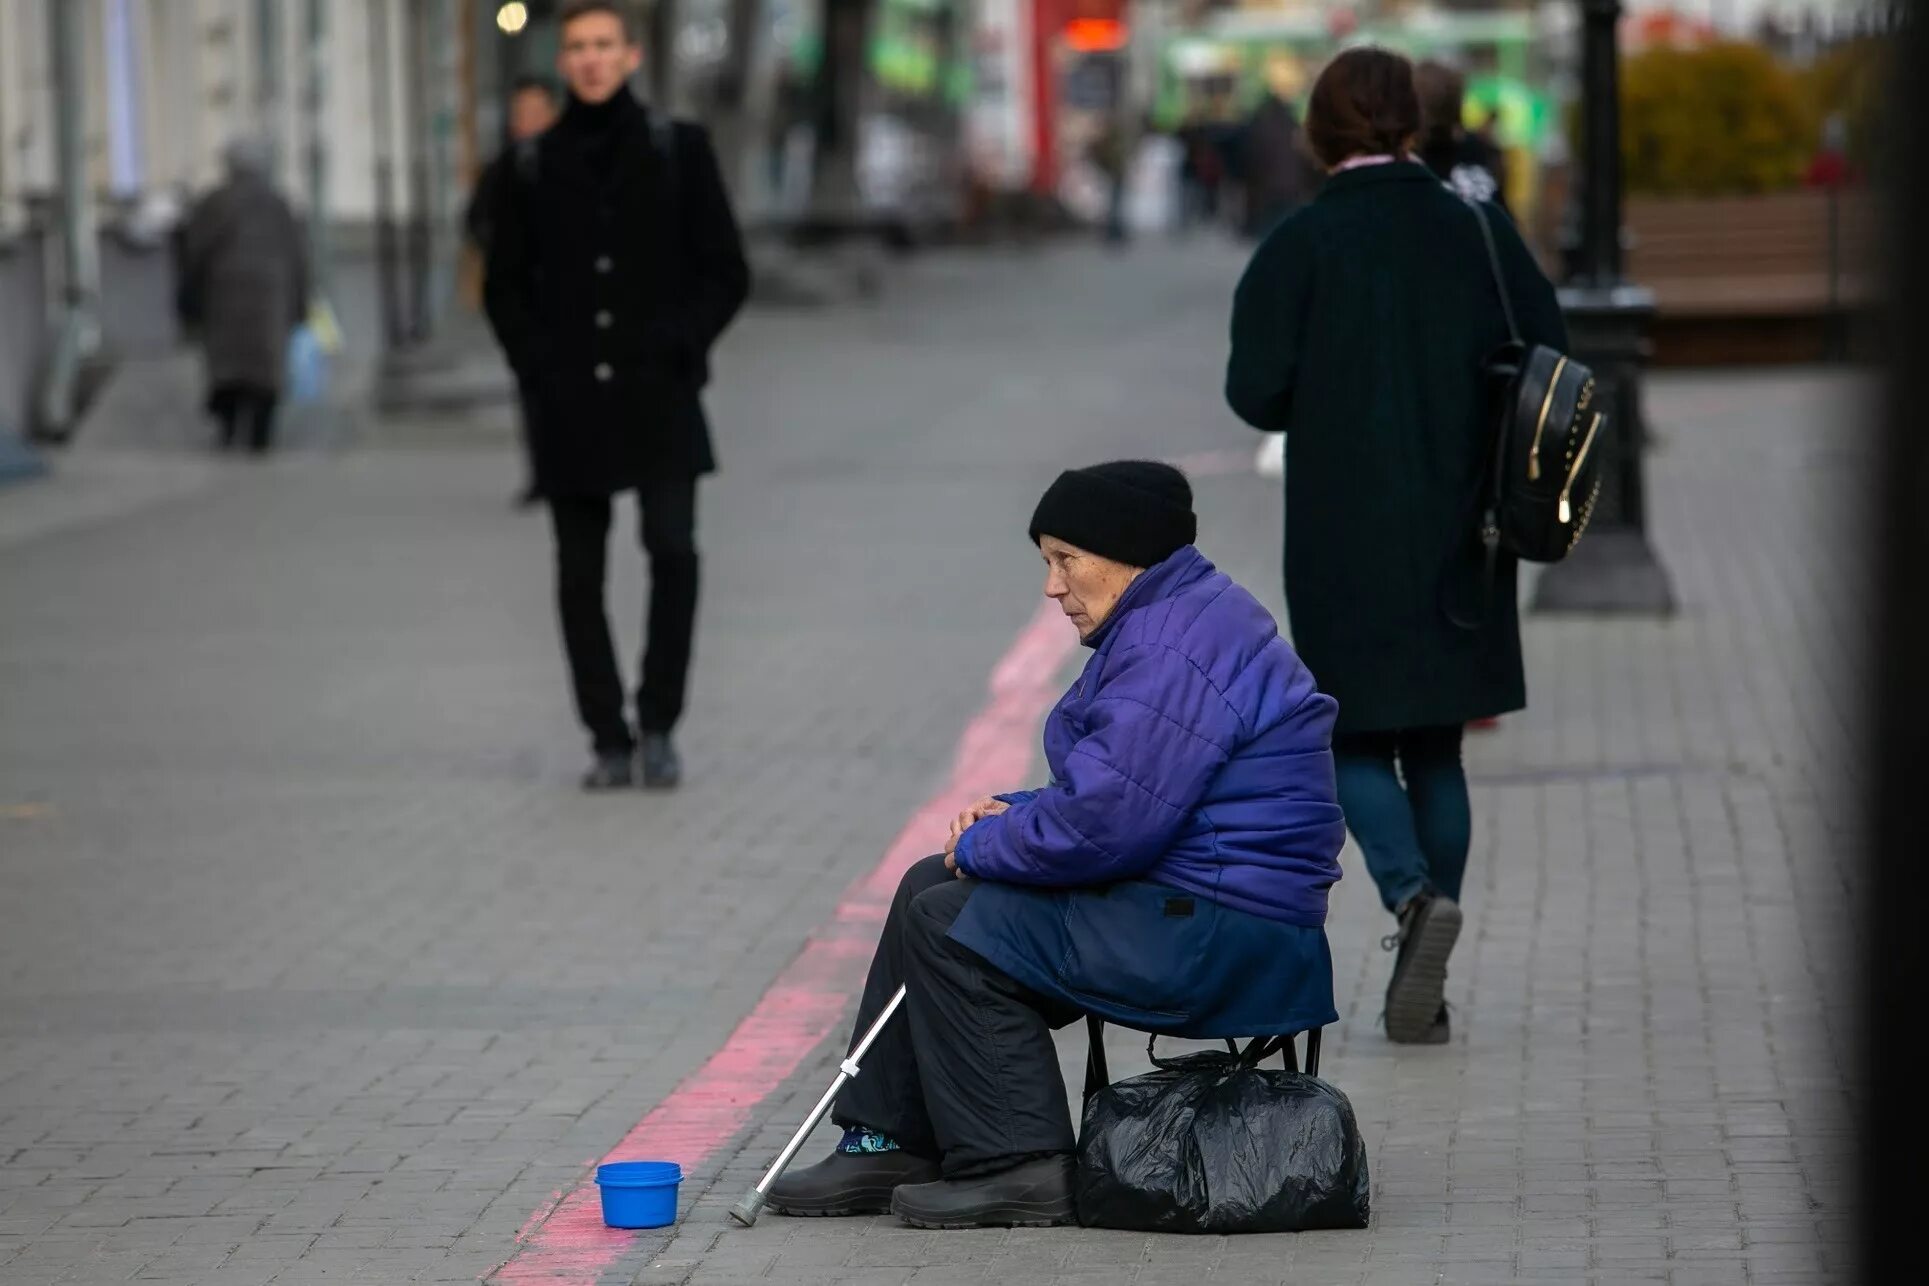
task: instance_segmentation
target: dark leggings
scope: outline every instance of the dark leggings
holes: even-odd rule
[[[242,441],[256,453],[266,451],[272,443],[274,420],[278,399],[274,391],[247,385],[231,384],[217,387],[210,396],[209,405],[218,423],[221,448],[227,449]]]
[[[1471,809],[1461,757],[1461,725],[1341,735],[1334,742],[1339,801],[1385,906],[1393,911],[1418,892],[1428,889],[1459,900],[1471,841]]]

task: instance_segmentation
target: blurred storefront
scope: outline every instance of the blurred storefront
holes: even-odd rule
[[[978,0],[972,40],[972,79],[965,145],[975,180],[993,189],[1053,199],[1072,197],[1071,204],[1081,204],[1076,190],[1088,181],[1081,159],[1097,136],[1130,112],[1134,97],[1132,61],[1135,18],[1153,14],[1157,6],[1125,0]]]

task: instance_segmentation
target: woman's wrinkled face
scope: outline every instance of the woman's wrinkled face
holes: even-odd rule
[[[1088,637],[1104,623],[1125,591],[1144,570],[1096,555],[1051,536],[1040,535],[1039,549],[1047,568],[1044,594],[1057,603],[1083,639]]]

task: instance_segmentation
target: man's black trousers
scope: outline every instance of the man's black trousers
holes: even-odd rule
[[[624,754],[634,748],[634,738],[624,714],[624,694],[605,608],[606,569],[612,497],[593,495],[549,495],[556,545],[558,606],[578,712],[598,754]],[[676,476],[647,482],[638,489],[642,546],[648,557],[650,582],[640,686],[637,696],[637,723],[643,732],[669,732],[682,714],[691,653],[699,582],[699,561],[694,539],[696,476]]]
[[[884,925],[858,1013],[852,1045],[871,1024],[901,983],[909,988],[906,1001],[861,1061],[859,1076],[841,1091],[831,1118],[843,1127],[863,1126],[890,1135],[908,1152],[941,1160],[947,1178],[994,1172],[1036,1155],[1070,1152],[1075,1142],[1066,1093],[1050,1032],[1079,1018],[1080,1012],[1024,987],[946,936],[975,886],[957,879],[935,855],[912,866],[902,880]]]

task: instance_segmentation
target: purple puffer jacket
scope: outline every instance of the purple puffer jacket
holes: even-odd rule
[[[1136,879],[1189,891],[1225,906],[1299,926],[1322,927],[1344,837],[1330,743],[1337,708],[1284,640],[1267,610],[1189,545],[1139,576],[1088,643],[1096,652],[1047,720],[1043,741],[1053,781],[1043,789],[1006,796],[1010,810],[972,825],[956,847],[961,870],[990,882],[1078,888]]]

